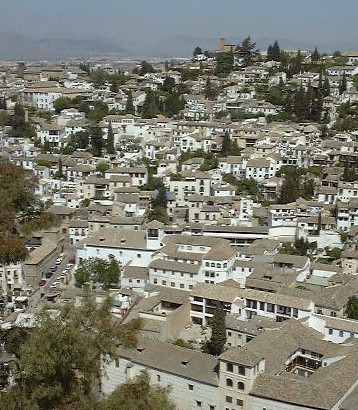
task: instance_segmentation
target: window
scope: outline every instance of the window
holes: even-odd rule
[[[119,360],[117,357],[115,360],[115,367],[118,368],[119,366]]]
[[[330,328],[328,331],[329,335],[332,335],[333,333],[333,329]]]
[[[228,378],[226,380],[226,386],[231,387],[233,387],[233,383],[232,379]]]
[[[242,392],[245,388],[245,386],[243,382],[238,382],[237,386],[238,390],[242,390]]]
[[[193,391],[194,387],[192,384],[189,384],[188,386],[189,390]]]
[[[141,258],[141,254],[137,254],[137,258]]]
[[[232,403],[232,397],[230,396],[226,396],[226,403]]]
[[[245,375],[245,367],[243,366],[239,366],[238,369],[238,373],[241,375]]]
[[[243,407],[243,400],[239,399],[237,399],[237,404],[236,402],[237,406],[242,407]]]
[[[229,372],[233,372],[233,364],[231,363],[227,363],[226,366],[226,370]]]
[[[344,335],[343,331],[339,331],[339,337],[343,337],[343,333]]]
[[[275,309],[273,304],[269,303],[267,303],[267,311],[270,312],[274,312]]]
[[[202,402],[200,401],[196,401],[196,406],[198,407],[202,407]]]
[[[171,287],[175,287],[175,282],[171,282]]]
[[[157,382],[159,383],[161,380],[161,376],[159,375],[157,375]]]
[[[165,286],[166,286],[166,281],[164,280],[162,280],[162,285]]]

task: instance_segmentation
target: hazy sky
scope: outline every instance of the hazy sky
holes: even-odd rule
[[[130,39],[147,43],[154,43],[169,37],[180,35],[188,35],[194,37],[227,37],[242,38],[249,34],[254,39],[265,38],[292,39],[326,45],[339,42],[358,43],[358,0],[211,0],[0,0],[0,31],[13,31],[40,37],[49,33],[73,33],[81,37],[98,35],[118,39]]]

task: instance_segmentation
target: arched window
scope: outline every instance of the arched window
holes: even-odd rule
[[[242,392],[245,388],[245,386],[243,382],[238,382],[237,388],[239,389],[237,390],[242,390]]]
[[[231,363],[227,363],[226,368],[227,371],[229,372],[233,372],[233,364]]]
[[[215,267],[215,263],[213,261],[211,264],[211,267]]]
[[[245,368],[246,367],[240,366],[238,368],[238,373],[241,375],[245,375]]]
[[[233,383],[232,379],[228,378],[226,380],[226,386],[231,387],[233,387]]]

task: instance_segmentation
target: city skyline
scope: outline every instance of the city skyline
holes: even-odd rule
[[[358,12],[356,4],[353,0],[344,0],[343,4],[333,0],[317,0],[313,2],[307,0],[286,2],[279,0],[253,0],[249,2],[230,0],[220,3],[209,0],[198,0],[194,2],[186,0],[170,2],[170,6],[162,0],[142,1],[144,0],[124,1],[107,0],[100,4],[94,0],[63,1],[49,5],[43,0],[23,1],[17,0],[3,1],[0,7],[0,33],[9,32],[33,39],[98,39],[110,45],[126,50],[145,51],[156,53],[166,52],[170,41],[173,45],[173,52],[187,52],[186,48],[180,45],[187,43],[193,44],[202,42],[203,48],[212,46],[214,40],[223,37],[237,41],[249,35],[262,49],[276,38],[284,47],[311,48],[316,45],[323,51],[333,51],[337,49],[354,49],[358,35],[358,28],[355,22]]]

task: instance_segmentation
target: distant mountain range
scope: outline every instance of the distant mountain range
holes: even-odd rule
[[[99,39],[95,38],[91,39],[65,38],[55,38],[47,37],[36,39],[24,36],[18,33],[4,32],[0,34],[0,60],[50,60],[73,59],[84,59],[94,57],[109,55],[116,55],[120,56],[129,55],[129,51],[121,47],[109,39]]]
[[[151,45],[145,42],[133,41],[129,42],[123,39],[117,40],[105,37],[81,38],[77,36],[63,33],[54,33],[38,38],[34,38],[14,32],[1,32],[0,37],[0,60],[46,60],[85,59],[105,57],[138,59],[161,58],[190,57],[195,47],[200,46],[203,50],[217,50],[219,45],[219,38],[199,37],[187,35],[168,37]],[[278,39],[280,46],[287,49],[304,49],[313,50],[317,45],[313,42],[304,42],[299,40],[285,39]],[[351,50],[357,48],[356,44],[352,42],[345,43],[341,42],[318,44],[319,51]],[[266,50],[267,46],[275,40],[270,38],[253,38],[260,50]],[[227,41],[237,45],[243,38],[228,38]]]

